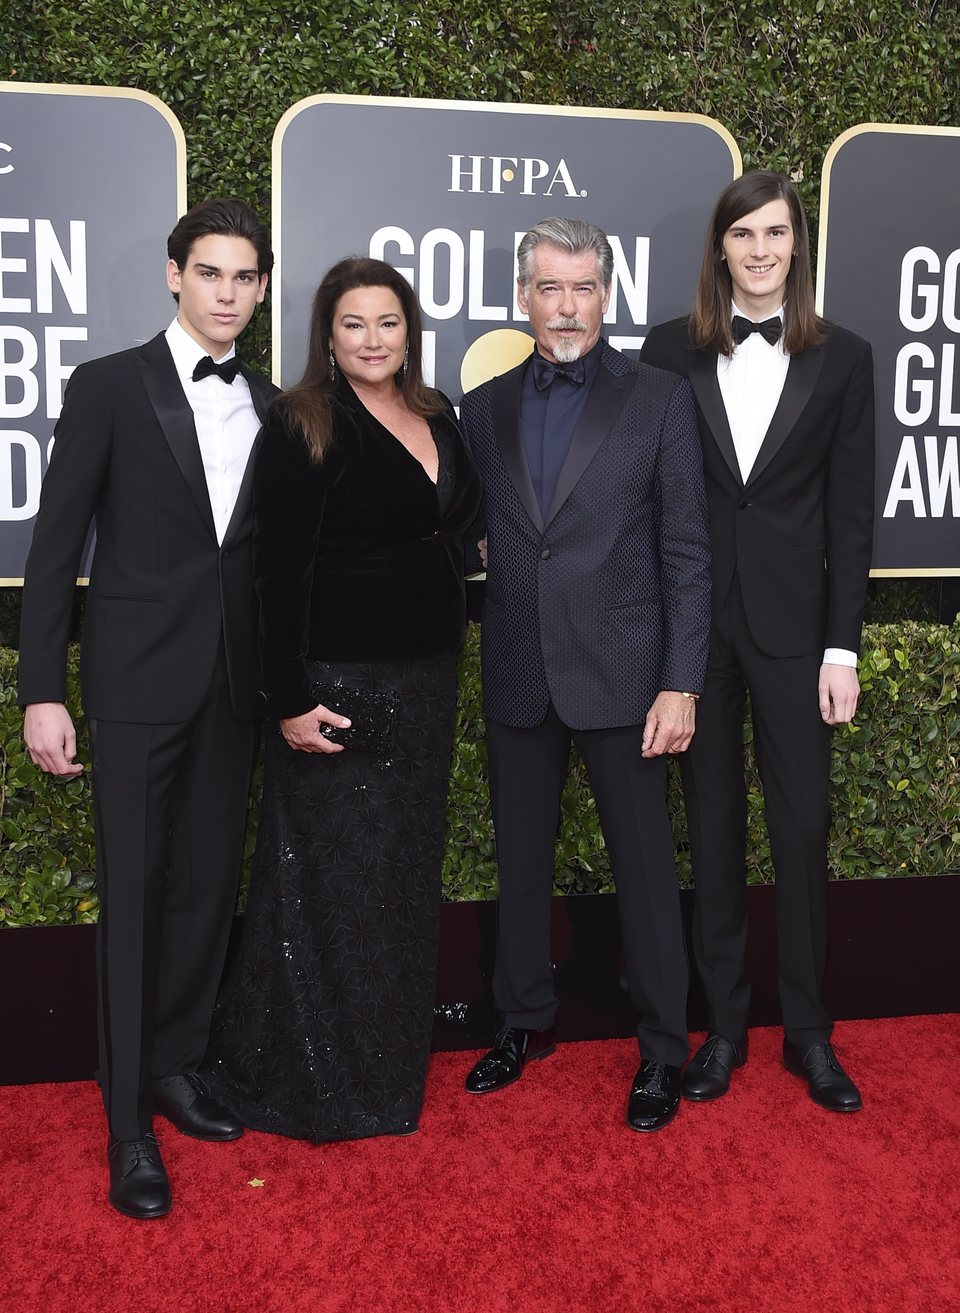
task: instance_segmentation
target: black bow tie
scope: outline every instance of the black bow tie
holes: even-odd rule
[[[585,364],[582,358],[566,363],[556,363],[548,360],[537,352],[532,357],[533,378],[535,386],[538,391],[546,390],[558,376],[566,378],[571,384],[578,387],[584,384],[585,378]]]
[[[192,381],[199,381],[211,375],[216,374],[228,384],[232,384],[241,367],[241,362],[237,356],[218,363],[207,354],[198,362],[192,375]]]
[[[739,345],[743,342],[754,332],[759,333],[771,345],[775,345],[780,338],[783,330],[783,322],[780,316],[775,316],[760,322],[755,322],[739,315],[734,315],[732,322],[732,331],[734,342]]]

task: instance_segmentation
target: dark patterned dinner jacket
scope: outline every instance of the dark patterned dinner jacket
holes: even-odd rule
[[[464,396],[460,419],[484,483],[489,562],[482,625],[484,708],[489,719],[520,728],[540,723],[551,700],[561,720],[574,729],[641,725],[659,690],[700,691],[705,670],[709,625],[709,553],[700,447],[689,387],[681,379],[633,363],[604,343],[600,367],[572,440],[551,507],[543,514],[535,498],[520,433],[521,386],[526,363]]]

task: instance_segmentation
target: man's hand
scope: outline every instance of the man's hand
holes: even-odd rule
[[[477,545],[481,558],[484,569],[488,568],[487,536],[485,536],[478,541]]]
[[[281,731],[288,745],[294,750],[312,753],[340,753],[344,746],[333,742],[322,733],[323,725],[330,725],[345,729],[352,723],[349,719],[318,704],[316,708],[298,717],[283,719],[279,722]]]
[[[820,669],[818,688],[820,712],[825,723],[829,725],[848,723],[852,720],[857,707],[860,689],[855,667],[845,665],[824,663]]]
[[[56,776],[73,777],[83,772],[85,766],[75,760],[77,751],[76,732],[71,718],[64,704],[51,702],[31,704],[26,707],[24,718],[24,740],[32,762],[46,772]]]
[[[695,723],[695,699],[684,696],[681,692],[660,691],[645,720],[642,756],[647,759],[666,754],[675,755],[688,749],[694,733]]]

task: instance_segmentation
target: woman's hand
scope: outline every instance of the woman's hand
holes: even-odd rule
[[[346,728],[352,723],[349,719],[318,704],[314,709],[300,716],[280,720],[279,725],[285,741],[293,750],[314,753],[340,753],[344,745],[332,742],[322,731],[325,725]]]

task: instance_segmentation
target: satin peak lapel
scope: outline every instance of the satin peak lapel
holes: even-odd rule
[[[601,364],[573,434],[569,452],[559,475],[553,501],[546,519],[547,525],[554,518],[570,495],[612,427],[634,378],[632,372],[616,376]]]
[[[491,414],[494,433],[504,466],[530,520],[540,533],[544,527],[543,517],[535,495],[522,441],[520,415],[524,365],[490,381]]]
[[[250,389],[252,402],[257,415],[261,422],[265,421],[267,411],[274,396],[278,394],[276,389],[264,376],[244,365],[242,371]]]
[[[717,377],[717,355],[713,352],[700,349],[691,352],[688,378],[712,436],[736,482],[742,486],[743,480],[733,441],[728,419]]]
[[[216,534],[192,411],[184,393],[163,334],[146,344],[135,358],[146,391],[166,439],[204,521],[212,535]]]
[[[262,428],[257,434],[252,445],[231,518],[224,535],[222,546],[226,546],[237,533],[248,514],[252,504],[254,469],[256,458],[262,439]],[[241,370],[248,384],[255,411],[262,424],[265,420],[269,405],[276,393],[272,385],[261,375],[245,366]]]
[[[257,434],[251,448],[244,473],[230,520],[225,531],[221,547],[226,547],[236,535],[251,510],[253,495],[254,469],[257,455],[262,439],[262,428]]]
[[[765,470],[784,443],[791,432],[814,391],[822,369],[824,358],[824,347],[820,346],[791,357],[782,394],[747,481],[750,485]]]

